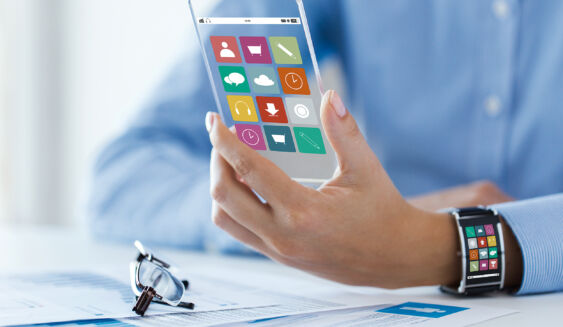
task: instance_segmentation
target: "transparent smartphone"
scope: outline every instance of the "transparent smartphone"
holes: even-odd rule
[[[223,120],[228,126],[234,125],[239,139],[279,166],[292,178],[300,182],[319,183],[331,178],[336,166],[335,155],[327,139],[320,120],[320,109],[322,94],[322,84],[302,0],[222,0],[213,8],[209,8],[209,0],[188,0],[216,101]]]

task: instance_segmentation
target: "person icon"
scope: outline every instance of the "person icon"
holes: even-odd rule
[[[226,42],[222,42],[221,44],[223,48],[220,53],[220,57],[223,58],[234,58],[236,57],[234,52],[228,48],[228,43]]]

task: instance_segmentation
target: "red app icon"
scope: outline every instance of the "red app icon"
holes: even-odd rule
[[[263,122],[278,123],[282,123],[287,124],[288,122],[283,101],[281,97],[265,97],[257,96],[256,99],[260,114]]]
[[[210,40],[212,45],[215,56],[217,62],[224,63],[242,63],[242,61],[239,49],[236,38],[231,36],[210,36]]]
[[[489,262],[489,268],[490,270],[494,270],[498,269],[498,259],[490,259]]]
[[[479,237],[478,240],[478,247],[480,248],[487,247],[487,238],[485,237]]]

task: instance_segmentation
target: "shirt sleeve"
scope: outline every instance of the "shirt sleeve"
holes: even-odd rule
[[[502,216],[513,232],[519,244],[523,259],[523,277],[521,286],[517,293],[518,295],[558,291],[563,291],[563,194],[555,195],[508,203],[493,206]]]
[[[164,245],[194,249],[215,249],[225,253],[255,253],[215,226],[210,220],[211,208],[211,199],[209,195],[209,159],[211,147],[204,123],[206,112],[216,110],[205,67],[199,51],[191,51],[191,55],[182,58],[145,107],[122,135],[110,143],[101,153],[95,166],[89,203],[90,228],[96,237],[130,242],[137,239],[149,244]],[[315,26],[312,37],[318,36],[320,52],[319,58],[325,57],[328,52],[325,30]],[[242,7],[241,1],[231,1],[220,9],[233,14],[237,9],[228,6]],[[308,2],[312,13],[321,12],[321,1],[313,0]],[[253,10],[275,11],[274,6],[261,8],[254,1],[246,0]],[[195,34],[189,48],[199,49]],[[311,20],[317,23],[320,13],[313,15]]]

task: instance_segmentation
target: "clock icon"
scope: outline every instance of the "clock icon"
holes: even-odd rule
[[[260,141],[260,137],[257,132],[251,129],[247,128],[242,131],[241,136],[244,142],[249,145],[252,146],[256,146]]]
[[[285,75],[285,81],[288,87],[294,90],[299,90],[303,87],[304,83],[302,77],[295,73],[291,72]]]
[[[310,91],[306,73],[305,69],[301,68],[289,67],[279,67],[278,70],[282,87],[285,93],[292,94],[309,95]]]

